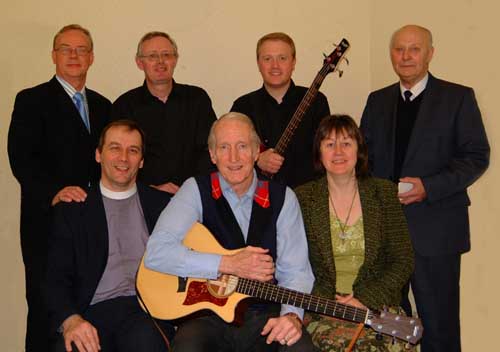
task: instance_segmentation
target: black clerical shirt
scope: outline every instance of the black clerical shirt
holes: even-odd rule
[[[230,110],[247,114],[251,118],[264,145],[269,148],[275,147],[301,101],[307,91],[305,87],[297,86],[292,82],[280,105],[264,87],[238,98]],[[295,187],[311,180],[318,176],[314,170],[312,158],[312,148],[314,135],[321,119],[330,114],[328,102],[325,96],[319,92],[296,131],[284,155],[285,161],[275,178],[291,187]]]
[[[158,185],[170,182],[180,185],[189,177],[205,173],[212,169],[207,146],[207,139],[210,128],[216,117],[208,94],[201,88],[174,82],[172,90],[165,104],[149,92],[146,83],[121,95],[113,104],[112,115],[113,120],[125,118],[136,121],[145,132],[146,148],[144,166],[139,173],[139,179],[144,183],[151,185]]]

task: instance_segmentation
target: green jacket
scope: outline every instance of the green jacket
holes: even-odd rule
[[[354,296],[370,309],[380,309],[384,306],[399,306],[401,298],[401,289],[408,280],[413,270],[414,257],[405,217],[397,197],[397,190],[394,184],[389,181],[375,178],[358,179],[358,184],[364,224],[365,250],[365,260],[359,271],[353,286]],[[330,222],[327,179],[324,177],[298,187],[296,191],[302,210],[309,248],[309,257],[316,280],[313,290],[313,294],[334,299],[336,290],[336,275],[330,231]]]

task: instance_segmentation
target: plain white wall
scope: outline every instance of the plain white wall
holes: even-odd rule
[[[180,55],[175,77],[178,82],[198,85],[206,89],[211,97],[217,116],[226,112],[237,97],[260,86],[261,80],[255,62],[255,44],[259,37],[271,31],[285,31],[294,38],[297,48],[297,64],[294,76],[296,84],[308,86],[322,65],[322,52],[332,52],[332,44],[345,36],[353,45],[348,55],[350,65],[344,68],[343,78],[329,74],[321,89],[328,97],[332,112],[350,114],[359,120],[368,92],[396,80],[388,58],[388,38],[394,29],[406,23],[419,23],[429,27],[435,34],[436,54],[430,69],[437,76],[474,86],[483,115],[492,147],[492,164],[486,175],[471,189],[472,207],[473,252],[464,256],[462,282],[462,316],[464,351],[474,351],[489,346],[488,336],[494,333],[495,319],[499,312],[494,305],[499,284],[495,282],[499,239],[493,233],[499,226],[497,218],[499,188],[495,181],[500,176],[496,164],[495,143],[498,125],[493,116],[500,111],[493,101],[499,71],[496,65],[499,49],[495,46],[498,27],[495,15],[499,10],[494,2],[465,0],[423,1],[413,4],[392,0],[383,1],[355,0],[347,2],[320,0],[307,2],[296,0],[255,0],[251,2],[223,0],[194,1],[145,0],[141,2],[87,0],[83,2],[17,0],[0,5],[0,38],[4,44],[0,61],[0,95],[2,99],[0,106],[0,242],[0,274],[4,284],[1,294],[0,339],[3,351],[22,351],[25,321],[24,278],[19,242],[19,188],[10,171],[6,153],[7,132],[15,95],[19,90],[48,80],[55,72],[50,57],[53,34],[67,23],[79,23],[91,30],[95,44],[95,61],[89,72],[88,85],[113,100],[121,93],[142,83],[143,76],[133,63],[137,41],[148,30],[162,30],[172,35],[179,45]]]

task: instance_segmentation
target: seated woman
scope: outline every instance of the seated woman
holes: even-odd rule
[[[308,239],[310,259],[316,280],[312,294],[334,299],[342,303],[360,307],[380,310],[384,307],[398,307],[401,299],[401,289],[408,280],[413,269],[413,253],[405,218],[397,198],[397,187],[390,181],[369,177],[366,145],[354,120],[349,115],[326,116],[318,126],[313,147],[313,159],[317,168],[326,171],[326,176],[301,186],[296,191],[302,210]],[[345,351],[356,332],[357,324],[316,314],[307,314],[305,319],[314,343],[323,351]],[[354,351],[398,351],[404,349],[404,342],[393,343],[392,338],[378,335],[370,328],[364,328],[356,342]]]

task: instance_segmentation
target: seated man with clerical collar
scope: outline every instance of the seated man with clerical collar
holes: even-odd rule
[[[154,324],[142,310],[137,300],[135,286],[135,275],[150,235],[160,214],[171,198],[168,194],[136,182],[137,172],[143,166],[144,144],[144,134],[135,122],[127,120],[114,121],[103,129],[95,156],[96,160],[101,166],[101,177],[99,186],[87,191],[88,196],[84,202],[61,203],[55,207],[53,228],[50,240],[48,270],[48,299],[50,327],[54,337],[53,351],[59,351],[166,351],[166,345]],[[168,322],[159,321],[169,337],[173,335],[174,329]]]

